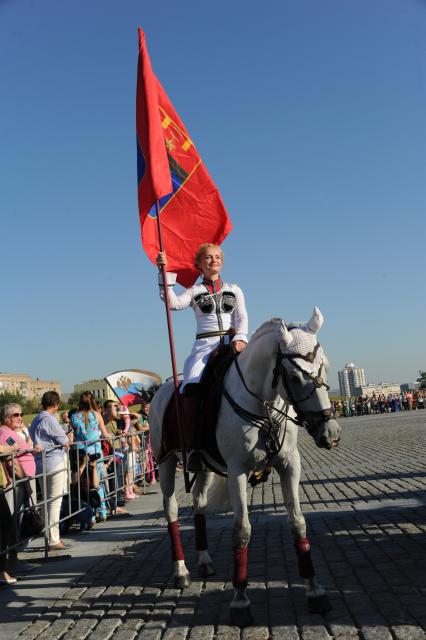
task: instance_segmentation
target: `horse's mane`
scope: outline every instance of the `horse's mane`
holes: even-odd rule
[[[299,329],[306,330],[306,322],[296,322],[286,323],[283,319],[279,318],[272,318],[266,321],[255,330],[254,334],[250,337],[250,342],[253,342],[268,333],[273,332],[279,342],[282,338],[283,332],[283,328],[286,327],[289,331],[293,329]]]
[[[255,330],[254,334],[250,337],[250,342],[254,341],[265,334],[273,331],[275,334],[280,335],[276,332],[279,332],[281,327],[283,326],[284,322],[281,318],[273,318],[266,321]]]

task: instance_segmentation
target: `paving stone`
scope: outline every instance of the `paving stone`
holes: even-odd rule
[[[91,619],[81,619],[76,622],[76,624],[67,631],[66,636],[66,640],[84,640],[88,637],[92,629],[97,625],[97,620]]]
[[[102,619],[92,633],[88,636],[88,640],[107,640],[115,635],[115,630],[121,625],[121,621],[114,619]]]
[[[268,627],[264,626],[260,626],[254,625],[256,626],[246,627],[242,631],[241,636],[242,640],[268,640],[269,636],[269,632]]]
[[[64,620],[56,620],[43,631],[37,638],[37,640],[58,640],[64,637],[72,622]]]
[[[301,636],[302,640],[330,640],[330,636],[327,631],[325,627],[321,625],[304,625],[301,629]]]
[[[153,621],[157,620],[166,622],[165,621],[170,618],[172,614],[172,610],[170,609],[165,609],[155,608],[150,612],[148,616],[149,620]]]
[[[383,626],[368,626],[366,625],[361,627],[361,631],[365,640],[392,640],[392,636],[387,627]]]
[[[47,620],[39,620],[29,625],[19,634],[19,638],[21,638],[24,640],[33,640],[40,635],[43,630],[47,628],[51,623]]]
[[[275,625],[271,627],[271,640],[300,640],[300,636],[296,626],[291,625]]]
[[[396,640],[423,640],[426,638],[426,634],[420,627],[411,625],[395,625],[391,627]]]
[[[63,598],[75,601],[81,598],[87,588],[85,587],[74,587],[70,589],[69,589],[63,594]]]
[[[342,624],[330,622],[329,625],[333,638],[339,639],[344,638],[358,638],[359,636],[357,629],[351,624]]]
[[[185,626],[170,626],[165,632],[161,640],[184,640],[187,638],[189,631],[189,627]]]
[[[197,625],[192,627],[189,637],[189,640],[212,640],[214,635],[214,625]]]
[[[138,640],[160,640],[161,637],[166,626],[166,621],[151,620],[146,623],[142,628],[141,632],[137,635]]]
[[[224,625],[218,625],[215,636],[215,640],[239,640],[241,633],[239,627]]]

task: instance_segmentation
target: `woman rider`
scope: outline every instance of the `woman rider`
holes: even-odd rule
[[[191,352],[184,364],[183,375],[183,383],[180,388],[180,392],[183,396],[183,415],[185,438],[185,443],[188,449],[193,448],[199,403],[198,384],[210,354],[220,344],[231,344],[234,353],[240,353],[247,346],[248,320],[243,293],[237,285],[223,282],[220,275],[224,260],[223,252],[219,246],[209,243],[200,245],[194,259],[195,267],[199,270],[203,281],[184,290],[181,294],[177,295],[172,287],[176,281],[176,273],[167,273],[167,283],[171,310],[180,310],[191,306],[194,311],[197,325],[196,338]],[[188,471],[195,472],[203,470],[203,464],[198,451],[191,450],[186,464]],[[157,255],[157,265],[167,267],[167,254],[163,251]],[[160,275],[160,295],[164,300],[164,289]]]

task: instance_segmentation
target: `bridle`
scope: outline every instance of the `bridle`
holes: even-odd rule
[[[286,354],[281,352],[280,346],[278,347],[275,366],[273,372],[272,388],[277,388],[279,378],[281,375],[281,381],[289,401],[293,406],[299,424],[305,427],[309,434],[313,435],[316,428],[307,418],[309,418],[323,422],[329,421],[332,416],[331,405],[329,408],[317,411],[309,411],[302,409],[300,405],[312,397],[317,389],[324,387],[328,390],[330,389],[321,374],[324,367],[324,360],[322,357],[320,365],[316,374],[311,374],[305,370],[297,363],[296,359],[300,358],[310,363],[314,362],[317,353],[320,347],[320,343],[317,343],[313,351],[305,355],[298,353]],[[289,360],[296,369],[312,380],[312,389],[304,398],[295,398],[291,390],[289,382],[289,375],[283,364],[284,359]]]
[[[234,358],[235,367],[244,387],[248,393],[261,403],[267,414],[268,415],[258,415],[243,408],[233,399],[224,386],[223,390],[223,394],[234,411],[238,415],[261,432],[264,438],[266,453],[266,464],[268,465],[272,458],[279,453],[284,443],[287,429],[287,418],[296,424],[299,424],[296,420],[288,415],[287,411],[283,411],[274,405],[273,401],[264,400],[248,388],[239,364],[237,355],[235,353]],[[282,423],[285,419],[284,432],[281,442],[279,438]]]
[[[230,395],[228,391],[224,388],[223,394],[234,411],[238,415],[260,430],[264,437],[267,456],[267,462],[280,451],[284,443],[287,426],[287,418],[297,425],[305,427],[309,434],[313,436],[317,426],[307,419],[317,419],[322,422],[326,422],[332,418],[331,408],[318,411],[306,411],[299,406],[310,398],[320,387],[330,388],[325,382],[321,375],[324,365],[323,358],[316,375],[307,373],[294,359],[298,358],[313,363],[321,344],[317,343],[313,351],[305,355],[297,353],[289,354],[283,354],[278,344],[271,388],[276,389],[280,377],[289,402],[294,408],[296,415],[296,419],[289,416],[287,410],[283,411],[274,405],[273,401],[264,400],[248,388],[236,356],[234,358],[235,367],[244,387],[249,394],[261,403],[267,414],[266,416],[257,415],[241,407]],[[291,392],[288,373],[283,364],[283,359],[287,359],[304,375],[312,379],[312,389],[305,397],[296,399]],[[283,437],[279,441],[279,435],[282,423],[285,418],[285,427]]]

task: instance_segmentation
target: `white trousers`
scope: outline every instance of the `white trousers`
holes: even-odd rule
[[[69,489],[68,476],[68,459],[65,454],[62,460],[58,463],[46,477],[47,495],[48,502],[47,509],[49,528],[49,544],[57,544],[60,540],[59,524],[61,504],[63,496],[67,494]]]
[[[220,337],[211,337],[197,340],[194,343],[190,354],[185,361],[183,369],[183,384],[181,385],[180,392],[182,394],[187,383],[198,383],[201,377],[211,352],[220,344]]]

